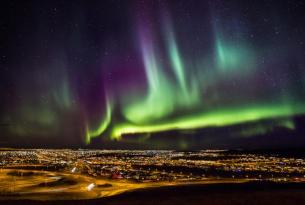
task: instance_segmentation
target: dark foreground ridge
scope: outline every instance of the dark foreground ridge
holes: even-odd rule
[[[206,204],[210,205],[231,204],[245,204],[249,205],[266,204],[272,205],[287,204],[305,204],[305,184],[286,183],[282,184],[265,182],[250,182],[252,183],[232,184],[221,184],[199,185],[186,185],[171,187],[150,188],[142,190],[138,190],[111,197],[98,199],[86,200],[74,200],[52,201],[40,201],[22,200],[0,201],[0,204],[4,204],[11,205],[15,204],[30,205],[67,205],[71,204],[76,205],[120,205],[122,204],[127,205],[132,204],[139,205],[145,204],[152,205],[156,204],[161,205],[176,204],[181,205],[188,204]]]

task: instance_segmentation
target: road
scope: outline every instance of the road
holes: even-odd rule
[[[166,186],[172,186],[184,184],[192,184],[196,183],[201,184],[224,183],[242,183],[250,180],[236,180],[214,179],[209,179],[193,182],[182,181],[172,182],[143,182],[139,183],[123,179],[115,179],[117,180],[91,177],[75,173],[65,173],[49,171],[43,171],[12,169],[2,169],[0,172],[0,185],[1,199],[22,199],[45,200],[92,199],[116,195],[121,193],[138,189]]]

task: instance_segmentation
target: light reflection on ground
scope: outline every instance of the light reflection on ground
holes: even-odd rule
[[[127,191],[131,191],[137,189],[153,187],[168,186],[183,184],[188,184],[188,182],[145,182],[139,183],[123,179],[116,180],[96,178],[74,173],[64,173],[48,171],[22,170],[16,169],[2,169],[0,172],[0,185],[1,199],[23,199],[46,200],[83,199],[88,199],[104,197],[116,195]],[[218,183],[247,182],[244,180],[214,180],[208,179],[195,183]]]

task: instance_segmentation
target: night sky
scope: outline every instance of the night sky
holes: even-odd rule
[[[98,1],[10,1],[0,1],[0,146],[11,147],[66,147],[192,149],[205,148],[228,148],[237,147],[252,148],[284,146],[305,146],[305,140],[302,136],[305,125],[305,48],[305,0],[282,0],[248,1],[214,0],[130,1],[126,0]]]

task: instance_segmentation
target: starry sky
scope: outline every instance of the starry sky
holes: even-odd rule
[[[1,1],[0,23],[0,146],[19,147],[64,147],[137,148],[183,149],[282,146],[305,146],[305,140],[301,136],[304,131],[305,97],[305,2],[300,0],[264,0],[259,1],[215,0],[159,0],[51,1],[11,1]]]

